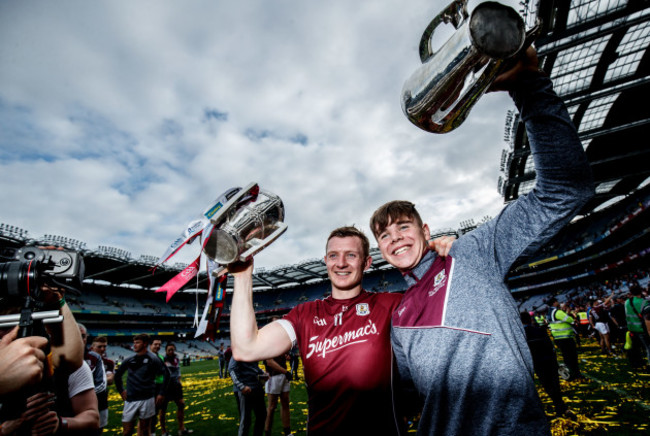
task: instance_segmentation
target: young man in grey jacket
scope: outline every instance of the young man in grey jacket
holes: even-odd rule
[[[508,90],[519,110],[526,127],[537,175],[536,187],[532,192],[507,205],[497,217],[457,240],[446,258],[439,257],[427,247],[429,231],[411,202],[401,201],[387,203],[375,212],[370,223],[383,257],[402,272],[409,287],[393,315],[391,339],[403,386],[416,392],[422,412],[417,434],[454,435],[549,435],[550,430],[533,381],[533,365],[517,307],[503,278],[518,257],[532,254],[568,223],[593,194],[593,185],[590,169],[575,128],[562,102],[554,92],[549,78],[538,70],[536,52],[530,48],[525,57],[513,69],[497,78],[493,87],[499,90]]]

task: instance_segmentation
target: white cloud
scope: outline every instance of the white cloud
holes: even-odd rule
[[[486,95],[460,129],[447,135],[433,135],[419,130],[405,119],[399,105],[401,86],[419,64],[417,48],[422,30],[447,1],[315,2],[278,1],[226,2],[200,1],[78,1],[0,2],[0,138],[1,221],[24,228],[35,234],[59,234],[87,242],[89,246],[112,245],[139,254],[158,255],[221,191],[253,181],[281,196],[285,204],[289,229],[273,246],[258,256],[256,265],[269,267],[322,256],[326,235],[336,226],[355,223],[366,230],[369,216],[377,206],[395,198],[414,200],[432,228],[457,227],[460,220],[493,215],[502,207],[496,189],[504,116],[509,104],[507,95]]]

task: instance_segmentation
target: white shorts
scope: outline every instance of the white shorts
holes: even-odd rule
[[[285,375],[283,374],[279,374],[270,377],[265,386],[267,394],[279,395],[283,392],[290,392],[290,384]]]
[[[132,401],[125,401],[124,407],[123,411],[122,422],[132,422],[136,418],[142,419],[146,419],[150,418],[154,416],[156,412],[155,405],[155,398],[151,398],[146,400]]]
[[[595,329],[599,332],[604,335],[609,333],[609,329],[607,323],[601,322],[597,322],[595,325]]]
[[[104,428],[108,423],[108,409],[104,409],[99,411],[100,423],[100,428]]]

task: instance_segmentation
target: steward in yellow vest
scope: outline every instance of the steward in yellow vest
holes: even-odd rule
[[[583,378],[578,365],[578,355],[576,343],[574,339],[575,332],[572,325],[575,320],[565,312],[559,308],[559,302],[553,297],[548,301],[549,306],[547,320],[556,346],[560,349],[565,364],[568,368],[570,373],[569,381]]]

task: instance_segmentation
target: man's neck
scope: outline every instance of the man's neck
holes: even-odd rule
[[[356,297],[360,294],[363,289],[361,285],[349,290],[343,290],[335,288],[332,288],[332,298],[338,300],[344,300],[351,299]]]

